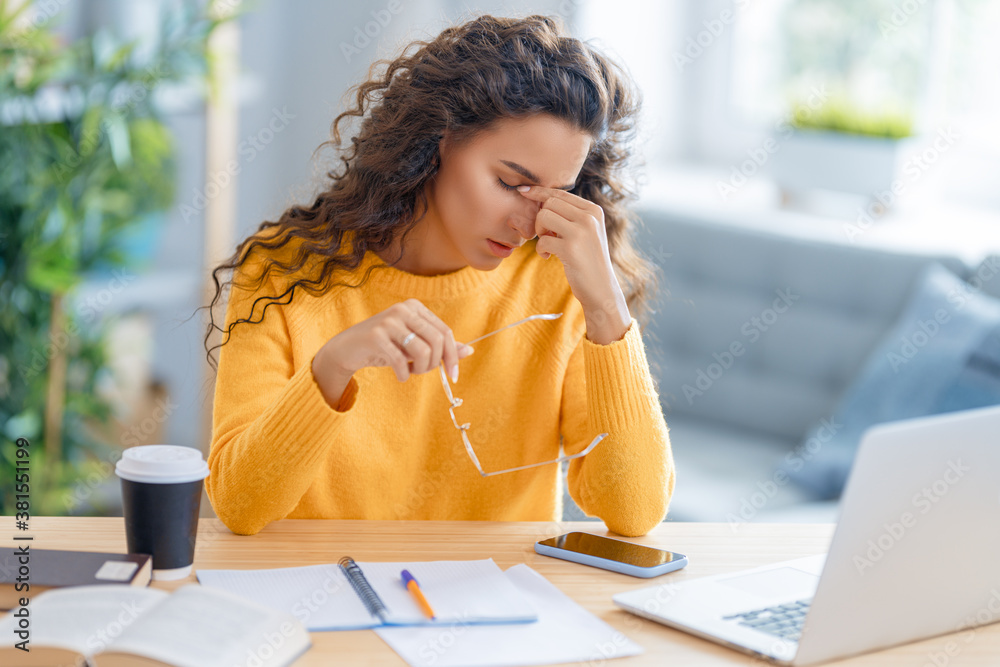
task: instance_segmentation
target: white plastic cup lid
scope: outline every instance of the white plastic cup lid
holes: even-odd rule
[[[121,458],[116,465],[116,474],[121,478],[136,482],[168,484],[190,482],[204,479],[209,473],[209,469],[199,450],[191,447],[157,444],[130,447],[124,450]]]

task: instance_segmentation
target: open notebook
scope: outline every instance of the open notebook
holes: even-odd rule
[[[196,575],[201,585],[230,592],[276,610],[287,611],[303,622],[310,631],[342,630],[372,628],[380,626],[437,625],[534,622],[538,619],[537,611],[492,559],[466,561],[395,562],[391,563],[357,562],[365,577],[386,608],[385,622],[371,613],[340,567],[335,563],[311,566],[250,570],[197,570]],[[418,581],[436,616],[433,621],[426,616],[402,583],[401,572],[408,569]]]

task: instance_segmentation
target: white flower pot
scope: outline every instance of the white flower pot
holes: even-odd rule
[[[786,193],[793,194],[814,189],[823,189],[875,198],[877,194],[890,191],[900,176],[909,139],[881,138],[828,131],[796,130],[780,142],[780,147],[772,158],[772,176],[778,186]]]

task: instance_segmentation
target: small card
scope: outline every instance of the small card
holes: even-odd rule
[[[129,581],[139,564],[133,562],[111,561],[105,561],[94,576],[98,579],[121,581]]]

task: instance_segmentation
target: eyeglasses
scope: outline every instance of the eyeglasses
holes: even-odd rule
[[[450,382],[442,364],[439,368],[444,389],[450,404],[449,410],[453,423],[460,432],[466,451],[482,477],[485,477],[563,462],[582,457],[589,453],[608,433],[599,434],[585,449],[576,454],[561,457],[548,461],[529,464],[498,471],[488,472],[484,471],[470,443],[467,433],[470,427],[470,423],[459,424],[453,410],[463,404],[463,399],[454,397],[450,387]],[[515,326],[535,319],[554,320],[562,316],[562,312],[553,314],[536,314],[507,325],[502,328],[479,337],[466,343],[467,345],[471,345],[483,339]]]

